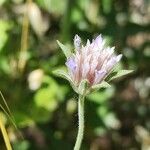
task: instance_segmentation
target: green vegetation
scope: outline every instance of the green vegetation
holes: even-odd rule
[[[134,70],[133,73],[113,81],[111,87],[105,90],[101,90],[93,93],[88,96],[85,101],[85,133],[82,148],[84,150],[107,150],[112,149],[116,150],[137,149],[148,150],[149,144],[149,138],[150,122],[148,114],[149,101],[150,97],[150,67],[149,19],[149,13],[150,7],[147,0],[86,0],[35,0],[34,3],[30,0],[25,1],[21,0],[0,0],[0,88],[11,111],[12,115],[10,113],[1,97],[0,103],[3,107],[0,111],[0,115],[3,116],[7,131],[14,150],[72,150],[76,139],[78,123],[77,125],[77,95],[75,94],[67,81],[55,76],[53,71],[60,68],[64,69],[65,58],[57,43],[57,39],[72,49],[73,49],[73,39],[75,34],[81,36],[83,40],[90,39],[101,33],[106,38],[109,45],[116,47],[116,53],[124,55],[121,63],[116,67],[127,70]],[[1,133],[0,135],[0,150],[6,149]],[[12,119],[2,110],[5,109]],[[13,124],[12,120],[15,120],[16,128]]]

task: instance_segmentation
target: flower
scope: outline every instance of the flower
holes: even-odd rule
[[[77,35],[76,34],[74,38],[74,42],[75,50],[73,54],[68,58],[67,59],[66,65],[68,69],[68,73],[71,78],[71,79],[75,86],[79,86],[79,85],[83,80],[87,80],[90,86],[96,85],[101,83],[112,71],[115,66],[120,60],[122,56],[122,54],[118,55],[115,55],[114,52],[115,47],[110,47],[106,46],[105,41],[102,37],[101,35],[97,36],[95,40],[94,38],[91,44],[89,40],[88,39],[85,46],[80,43],[82,43],[81,38]]]
[[[98,90],[102,88],[106,88],[110,87],[109,83],[108,82],[128,74],[133,72],[133,70],[122,70],[121,68],[117,69],[117,67],[115,68],[116,64],[119,62],[122,57],[122,54],[117,55],[115,54],[114,53],[115,48],[113,47],[106,46],[105,41],[100,34],[99,36],[98,36],[90,43],[89,39],[84,47],[82,44],[81,38],[77,35],[75,35],[74,40],[74,45],[75,49],[73,52],[67,47],[63,44],[57,40],[57,42],[60,48],[61,48],[67,59],[66,63],[65,63],[68,69],[67,73],[64,69],[57,69],[53,71],[54,74],[63,78],[67,79],[70,83],[75,92],[81,95],[85,95],[90,93],[93,91]]]

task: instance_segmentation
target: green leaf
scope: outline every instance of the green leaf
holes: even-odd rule
[[[115,92],[113,85],[112,88],[107,88],[106,90],[93,92],[88,95],[88,99],[93,102],[99,104],[105,104],[114,94],[114,90]]]
[[[0,0],[0,6],[2,6],[6,1],[7,0]]]
[[[29,149],[30,145],[29,141],[25,140],[18,141],[16,140],[13,144],[13,149],[18,150],[25,150]]]
[[[47,88],[48,87],[40,89],[35,95],[35,97],[34,101],[37,107],[42,107],[47,110],[50,111],[54,111],[57,106],[57,102],[55,96],[56,98],[56,93],[58,89],[57,88],[56,86],[55,89],[52,87],[50,86]]]
[[[15,119],[15,123],[16,123],[18,127],[23,127],[21,128],[28,126],[35,124],[34,123],[34,121],[30,115],[25,112],[20,111],[16,110],[18,111],[14,111],[13,114],[13,115]]]
[[[104,13],[106,13],[107,14],[111,12],[113,2],[112,4],[112,2],[114,1],[110,0],[102,0],[102,5]]]
[[[5,21],[1,19],[0,20],[0,52],[5,45],[8,40],[9,35],[7,31],[11,29],[12,27],[12,23],[10,22]]]
[[[70,49],[57,40],[57,42],[59,46],[62,50],[66,57],[69,58],[72,54]]]
[[[77,88],[74,84],[71,78],[65,70],[61,69],[57,69],[53,71],[53,74],[60,77],[65,79],[68,80],[73,89],[76,93],[78,93],[78,89]]]
[[[102,82],[102,83],[95,85],[92,86],[92,90],[95,91],[93,90],[98,90],[102,88],[108,88],[112,86],[105,81]]]
[[[57,69],[52,72],[54,75],[55,75],[65,79],[69,81],[69,82],[73,82],[72,81],[70,77],[66,71],[62,69]]]
[[[124,76],[133,72],[133,70],[121,70],[117,72],[112,72],[108,78],[108,81],[110,81],[120,77]]]
[[[60,15],[64,14],[65,8],[67,1],[68,0],[59,1],[61,0],[36,0],[36,1],[41,8],[42,6],[42,8],[50,13]]]
[[[84,95],[88,87],[88,81],[86,80],[82,80],[80,84],[79,85],[78,90],[78,94]]]

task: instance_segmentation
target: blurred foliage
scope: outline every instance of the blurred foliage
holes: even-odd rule
[[[63,66],[65,62],[65,57],[60,50],[57,44],[56,39],[67,44],[72,49],[73,38],[76,33],[80,35],[84,40],[93,38],[98,34],[102,33],[106,39],[108,44],[116,47],[116,53],[122,53],[124,57],[118,67],[125,69],[133,69],[134,73],[115,81],[111,87],[106,90],[97,91],[88,96],[86,100],[86,106],[85,116],[86,118],[85,135],[82,147],[83,150],[106,150],[113,149],[117,150],[132,149],[139,149],[146,150],[150,149],[150,138],[149,134],[150,128],[149,108],[150,98],[150,71],[149,67],[150,63],[150,35],[149,31],[150,27],[150,6],[148,0],[52,0],[26,0],[0,0],[0,88],[10,108],[18,129],[15,129],[12,122],[8,119],[6,113],[4,116],[10,139],[11,139],[14,150],[45,150],[50,149],[58,150],[63,149],[68,150],[72,149],[76,138],[78,124],[77,121],[77,105],[76,107],[77,96],[66,81],[57,77],[52,74],[53,70]],[[4,142],[1,134],[0,137],[0,150],[5,149]],[[1,98],[0,104],[7,110]],[[20,131],[24,138],[21,138]],[[4,113],[1,109],[0,113]]]

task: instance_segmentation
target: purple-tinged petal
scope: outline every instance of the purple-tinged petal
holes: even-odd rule
[[[95,75],[94,84],[98,84],[105,76],[107,72],[105,71],[107,70],[98,70],[100,71],[95,70]]]
[[[68,68],[72,71],[76,71],[75,70],[77,66],[73,58],[69,58],[65,64],[66,64]]]
[[[107,63],[106,66],[106,70],[109,72],[112,70],[115,65],[119,62],[122,57],[122,54],[121,54],[117,56],[113,56]]]
[[[117,56],[113,56],[108,62],[107,61],[106,68],[108,72],[113,69],[113,68],[116,64],[117,63],[119,62],[122,57],[122,54],[121,54]]]
[[[109,60],[105,66],[105,67],[108,73],[113,67],[114,67],[117,62],[116,57],[115,55],[114,57],[113,57]]]
[[[101,34],[98,36],[97,36],[94,42],[96,42],[98,44],[103,42],[103,39]]]
[[[102,37],[100,33],[99,37],[98,35],[95,40],[94,39],[92,43],[93,49],[98,50],[102,50],[103,46],[104,46],[105,42]]]

